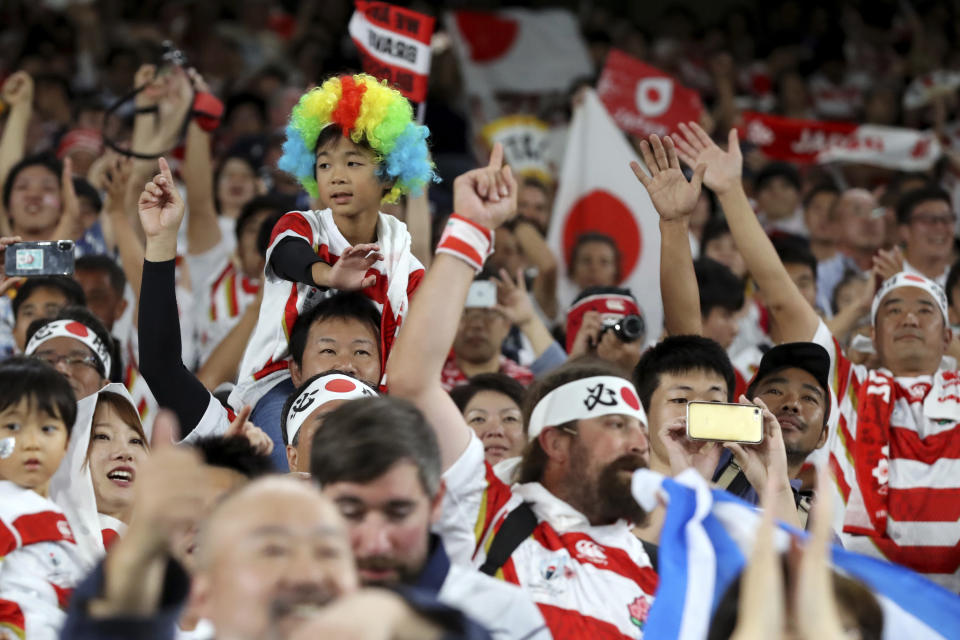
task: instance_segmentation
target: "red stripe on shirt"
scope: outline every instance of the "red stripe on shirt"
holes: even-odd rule
[[[829,465],[832,473],[835,478],[843,499],[844,504],[848,503],[850,491],[850,486],[846,481],[835,454],[831,452],[829,458]]]
[[[890,489],[888,507],[889,517],[898,522],[957,522],[960,518],[960,488],[933,488],[921,487],[908,489]]]
[[[929,465],[942,458],[960,459],[960,425],[946,431],[923,438],[913,429],[891,426],[890,431],[890,459],[904,459],[922,462]]]
[[[73,588],[63,588],[53,583],[48,581],[48,583],[53,589],[57,597],[59,607],[65,610],[69,603],[70,598],[73,592]]]
[[[640,567],[624,550],[614,547],[607,547],[597,542],[587,534],[579,532],[571,532],[559,535],[547,522],[541,522],[534,531],[533,538],[545,548],[552,551],[567,549],[575,560],[582,564],[591,564],[599,569],[611,571],[636,583],[645,593],[654,594],[658,583],[658,576],[651,567]],[[578,544],[587,544],[590,548],[599,549],[601,553],[595,557],[587,553],[582,553]]]
[[[313,246],[313,232],[311,226],[304,216],[299,212],[289,212],[284,214],[275,226],[271,234],[270,245],[272,246],[279,235],[288,231],[300,236]]]
[[[25,638],[25,625],[24,614],[19,605],[15,602],[10,600],[0,599],[0,629],[6,627],[13,631],[19,638]]]
[[[74,542],[74,537],[64,514],[51,511],[44,511],[22,515],[13,521],[13,527],[20,536],[22,546],[43,542],[58,541],[64,541]]]
[[[640,627],[637,628],[637,636],[629,636],[622,634],[615,625],[589,616],[582,613],[541,603],[537,603],[547,625],[556,638],[561,638],[565,640],[589,640],[634,638],[640,636]],[[628,607],[629,603],[623,603],[624,609]]]
[[[16,536],[13,533],[1,520],[0,523],[0,558],[7,555],[12,551],[16,549],[18,545]]]
[[[960,567],[960,546],[900,546],[890,538],[877,538],[864,531],[885,557],[892,562],[906,566],[911,569],[920,573],[947,574],[955,573]],[[848,533],[848,527],[843,530]],[[850,533],[855,533],[851,528]]]

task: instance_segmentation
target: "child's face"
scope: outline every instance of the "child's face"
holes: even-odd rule
[[[318,151],[315,172],[321,206],[331,208],[335,215],[352,216],[377,213],[386,186],[375,173],[378,167],[375,154],[368,149],[356,144],[347,137],[339,136]]]
[[[5,458],[0,458],[0,478],[10,481],[23,488],[32,490],[46,498],[50,479],[57,469],[65,454],[68,440],[68,432],[63,420],[39,410],[25,398],[0,412],[0,443],[4,443],[9,437],[13,439],[12,452]],[[0,454],[9,451],[9,446],[0,445]]]
[[[95,412],[88,452],[89,466],[99,512],[118,517],[129,512],[133,499],[134,484],[139,465],[147,455],[146,443],[141,435],[133,428],[125,423],[109,404],[100,404]]]

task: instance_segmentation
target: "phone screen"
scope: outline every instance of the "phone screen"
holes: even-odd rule
[[[67,240],[56,241],[15,243],[8,246],[5,252],[5,275],[10,276],[71,275],[74,271],[74,242]]]
[[[471,284],[465,304],[465,308],[491,308],[497,305],[497,292],[496,285],[493,281],[487,280],[477,280]]]
[[[763,437],[763,425],[761,408],[751,405],[700,402],[687,403],[687,434],[690,439],[732,442],[740,442],[754,444],[761,442]]]

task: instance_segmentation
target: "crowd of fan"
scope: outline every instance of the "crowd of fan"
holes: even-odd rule
[[[630,482],[644,468],[672,478],[690,471],[765,511],[750,567],[718,607],[709,637],[763,638],[789,630],[803,637],[881,637],[883,621],[878,601],[864,585],[828,571],[827,542],[908,567],[960,593],[959,425],[960,275],[955,199],[960,163],[946,132],[957,96],[944,94],[929,109],[901,110],[901,94],[911,78],[954,61],[958,22],[946,4],[763,3],[763,11],[734,10],[711,26],[679,6],[665,12],[651,29],[604,9],[582,17],[583,36],[598,69],[612,46],[674,73],[705,96],[709,115],[668,137],[631,140],[644,162],[631,168],[660,216],[662,336],[644,325],[639,303],[621,284],[617,239],[595,232],[579,236],[569,256],[556,256],[546,243],[555,186],[512,172],[498,144],[477,164],[453,52],[436,48],[424,127],[400,93],[362,73],[346,33],[350,2],[5,2],[0,9],[0,97],[5,114],[0,142],[0,251],[22,242],[73,239],[77,258],[72,276],[2,277],[0,293],[0,638],[430,638],[639,637],[656,599],[659,538],[668,506],[639,504]],[[741,108],[943,131],[945,158],[929,173],[907,173],[850,165],[826,169],[777,163],[739,141],[734,127]],[[751,403],[762,410],[764,438],[758,445],[688,439],[685,406],[692,401]],[[786,597],[771,542],[772,517],[812,532],[801,563],[786,562]],[[565,276],[580,292],[572,303],[558,299],[557,284]],[[219,121],[197,99],[212,94],[226,105]]]

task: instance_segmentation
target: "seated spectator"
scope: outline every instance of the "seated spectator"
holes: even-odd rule
[[[801,182],[799,172],[792,164],[781,162],[771,162],[761,169],[754,179],[754,196],[757,203],[758,215],[767,231],[781,231],[803,236],[808,234],[800,207]]]
[[[637,300],[628,289],[613,287],[590,287],[580,293],[567,313],[566,322],[566,347],[572,359],[586,355],[597,357],[621,368],[626,375],[636,366],[646,342],[646,329]]]
[[[530,383],[535,375],[530,371],[501,354],[501,346],[510,328],[511,324],[505,313],[495,306],[487,306],[492,301],[482,300],[480,296],[471,296],[465,304],[452,349],[444,365],[441,376],[444,388],[448,391],[461,384],[465,384],[470,377],[483,373],[503,373],[525,385]],[[495,287],[493,281],[475,280],[474,290],[481,286]]]
[[[836,210],[836,203],[840,193],[833,183],[827,182],[816,185],[805,194],[803,202],[803,216],[804,222],[810,242],[810,248],[818,263],[830,259],[836,254],[837,236],[838,230]]]
[[[327,415],[351,399],[378,396],[377,392],[362,381],[341,371],[332,370],[319,373],[309,378],[288,397],[284,405],[280,426],[284,442],[290,471],[294,473],[309,473],[311,452],[314,435],[323,423]]]
[[[493,466],[506,459],[517,458],[522,454],[526,441],[522,410],[525,388],[514,379],[502,373],[489,373],[475,375],[462,385],[450,390],[451,397],[461,412],[466,423],[473,429],[483,445],[486,462]]]
[[[944,288],[953,256],[956,219],[949,193],[938,187],[930,186],[905,192],[897,205],[897,221],[901,237],[905,244],[903,271],[910,273],[916,273],[934,281]]]
[[[86,305],[86,297],[81,287],[71,279],[63,276],[38,276],[25,279],[12,302],[12,309],[15,322],[13,326],[13,334],[17,350],[23,354],[26,347],[28,329],[35,320],[55,317],[65,307],[71,306],[82,307]]]
[[[50,495],[63,509],[73,526],[77,543],[86,567],[92,567],[103,555],[116,538],[125,532],[132,511],[135,485],[139,468],[149,453],[149,434],[144,428],[135,404],[123,385],[115,383],[105,386],[93,395],[83,399],[78,406],[78,415],[65,459],[50,482]]]
[[[362,292],[382,310],[380,354],[385,362],[397,330],[406,314],[409,298],[422,279],[423,267],[410,251],[410,236],[405,225],[394,217],[379,213],[380,202],[394,202],[400,195],[422,189],[434,176],[426,147],[427,128],[414,123],[411,105],[399,92],[364,74],[331,78],[302,97],[292,113],[280,167],[296,175],[305,189],[329,208],[318,211],[290,212],[276,225],[268,252],[261,314],[240,367],[238,382],[229,399],[233,406],[274,402],[289,395],[284,383],[289,355],[287,337],[298,316],[323,299],[319,288]]]
[[[499,639],[552,638],[537,607],[519,589],[462,565],[451,563],[439,536],[429,531],[439,521],[443,502],[440,455],[435,435],[420,412],[405,401],[386,397],[351,400],[327,415],[313,439],[310,467],[312,477],[337,507],[346,521],[361,584],[369,586],[411,585],[435,594],[440,602],[464,611]]]
[[[54,318],[35,320],[27,331],[27,344],[24,354],[46,361],[66,378],[78,399],[83,399],[99,391],[110,381],[118,378],[119,367],[112,338],[92,313],[83,307],[65,307]]]
[[[15,357],[0,363],[0,473],[0,533],[4,541],[0,566],[0,628],[4,636],[11,634],[19,638],[56,639],[65,617],[62,609],[82,575],[82,563],[71,528],[64,513],[47,495],[50,481],[66,452],[77,409],[74,394],[64,379],[45,363],[29,358]]]
[[[448,223],[449,245],[442,244],[414,300],[387,367],[392,396],[410,399],[423,412],[438,437],[446,490],[440,521],[436,528],[453,563],[464,563],[523,587],[539,607],[553,634],[594,636],[616,632],[636,636],[643,620],[631,621],[627,607],[599,608],[590,603],[607,600],[652,602],[657,578],[641,542],[632,535],[628,522],[642,522],[646,515],[629,494],[629,472],[646,465],[645,418],[632,385],[607,364],[570,363],[545,376],[528,394],[527,445],[516,484],[506,484],[489,471],[482,444],[440,384],[440,373],[458,331],[459,318],[477,267],[470,257],[487,253],[494,229],[514,214],[517,187],[509,167],[502,167],[503,149],[497,144],[488,166],[459,176],[454,185],[454,214]],[[478,193],[478,184],[497,185],[492,195]],[[614,553],[623,562],[600,572]],[[558,571],[543,572],[543,566],[558,566]],[[455,249],[470,246],[462,256]],[[505,519],[516,524],[504,528]]]

